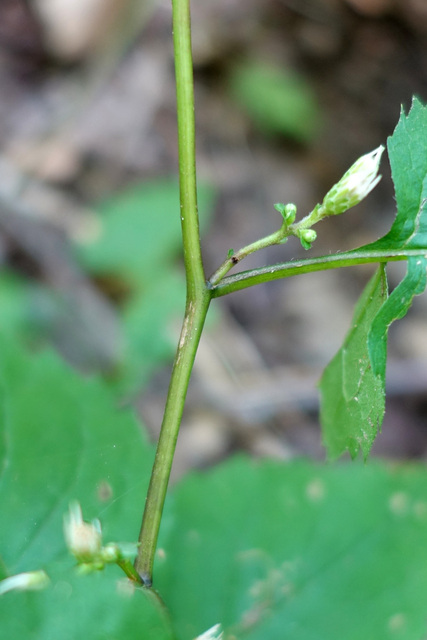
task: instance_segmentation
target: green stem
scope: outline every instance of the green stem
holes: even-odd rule
[[[139,537],[140,546],[134,566],[145,586],[151,586],[154,559],[162,513],[189,381],[199,341],[212,295],[206,284],[201,253],[198,217],[195,160],[195,135],[193,73],[192,64],[190,11],[189,0],[172,0],[172,6],[177,104],[180,191],[180,208],[187,290],[186,306],[182,329],[173,367],[163,420],[154,463]]]
[[[180,195],[181,221],[183,239],[184,259],[187,282],[187,295],[192,299],[205,285],[205,277],[202,260],[200,243],[198,214],[195,154],[194,88],[191,43],[190,0],[172,0],[173,31],[176,83],[179,163]]]
[[[140,576],[128,558],[119,558],[117,561],[117,565],[123,570],[126,575],[132,582],[139,583],[141,582]]]
[[[229,272],[232,267],[236,265],[247,256],[259,250],[273,245],[282,243],[290,234],[288,225],[285,221],[280,229],[272,234],[250,244],[231,254],[220,266],[211,277],[209,280],[209,284],[211,288],[216,286],[224,277]]]
[[[211,298],[207,289],[204,295],[196,301],[188,303],[172,373],[163,421],[151,477],[139,540],[140,545],[135,567],[143,582],[147,586],[151,586],[153,563],[164,502],[170,475],[171,468],[189,380],[200,337]]]
[[[217,298],[258,284],[301,274],[364,264],[407,260],[410,256],[426,255],[421,249],[383,250],[372,250],[362,249],[331,255],[277,264],[241,272],[223,279],[216,285],[208,282],[212,292],[212,297]]]

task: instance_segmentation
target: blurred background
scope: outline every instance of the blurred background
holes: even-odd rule
[[[83,373],[102,372],[116,389],[122,402],[134,401],[154,440],[158,432],[185,295],[180,249],[177,185],[177,152],[170,0],[2,0],[0,7],[0,325],[4,332],[35,347],[49,343]],[[306,215],[358,157],[385,142],[397,123],[402,104],[408,111],[413,94],[427,100],[427,4],[422,0],[205,0],[192,3],[200,212],[206,273],[211,274],[229,252],[276,230],[281,223],[274,202],[295,202],[300,216]],[[190,467],[210,466],[236,450],[286,459],[298,455],[324,459],[318,420],[317,380],[350,326],[353,306],[374,268],[368,267],[305,276],[255,287],[214,302],[197,359],[174,469],[175,479]],[[386,419],[374,450],[377,455],[401,459],[427,455],[427,299],[420,296],[406,319],[391,328]],[[375,240],[389,229],[395,215],[392,185],[387,160],[382,161],[383,180],[365,203],[345,215],[320,225],[312,256],[347,249]],[[241,268],[250,268],[306,255],[294,238],[285,245],[252,255]],[[390,265],[389,278],[392,287],[405,265]]]

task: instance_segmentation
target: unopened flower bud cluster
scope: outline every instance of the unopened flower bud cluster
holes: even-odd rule
[[[64,523],[64,533],[67,546],[69,550],[74,556],[84,572],[103,569],[106,564],[115,563],[121,558],[121,552],[117,544],[111,543],[102,547],[102,539],[101,526],[98,520],[95,520],[90,523],[83,521],[81,508],[79,502],[75,502],[70,505],[69,512],[65,518]]]

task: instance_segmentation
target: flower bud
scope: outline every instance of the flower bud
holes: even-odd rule
[[[28,590],[40,590],[46,588],[50,581],[46,573],[42,570],[34,571],[17,574],[0,581],[0,595],[13,590],[25,591]]]
[[[101,554],[102,561],[106,564],[116,563],[120,560],[122,556],[118,545],[114,543],[110,543],[102,548]]]
[[[327,193],[319,209],[322,217],[340,214],[356,205],[369,194],[378,183],[382,177],[378,174],[379,165],[384,148],[382,145],[373,151],[364,155],[357,160],[344,175],[338,183],[333,186],[331,190]]]
[[[295,204],[290,203],[286,205],[282,203],[276,203],[274,206],[275,208],[282,216],[287,225],[290,225],[294,223],[296,216],[297,209]]]
[[[317,232],[312,229],[304,229],[298,232],[298,234],[302,247],[307,250],[311,248],[311,244],[314,242],[317,237]]]
[[[297,210],[296,205],[290,203],[285,206],[283,217],[284,219],[288,225],[293,224],[295,220]]]
[[[79,563],[87,563],[96,562],[99,557],[102,543],[101,529],[99,521],[95,520],[90,524],[83,521],[81,508],[79,502],[75,502],[70,505],[69,512],[64,521],[64,533],[66,542],[69,550],[75,557]]]

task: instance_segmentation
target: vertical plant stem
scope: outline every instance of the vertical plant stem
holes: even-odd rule
[[[154,558],[164,503],[189,381],[194,360],[212,295],[206,284],[200,246],[196,183],[194,101],[190,13],[189,0],[172,0],[177,103],[180,193],[180,208],[187,290],[186,308],[182,329],[173,367],[163,420],[150,482],[139,539],[140,545],[135,563],[135,567],[145,586],[151,586]]]
[[[163,421],[151,477],[139,539],[140,545],[135,567],[146,586],[151,586],[154,557],[166,493],[187,390],[192,367],[210,300],[210,296],[206,295],[197,303],[190,303],[187,307],[178,348],[174,364]]]
[[[185,267],[187,282],[187,298],[192,299],[205,287],[205,278],[200,247],[196,176],[195,153],[194,87],[191,41],[190,0],[172,0],[173,30],[176,83],[178,135],[181,223],[182,229]]]

